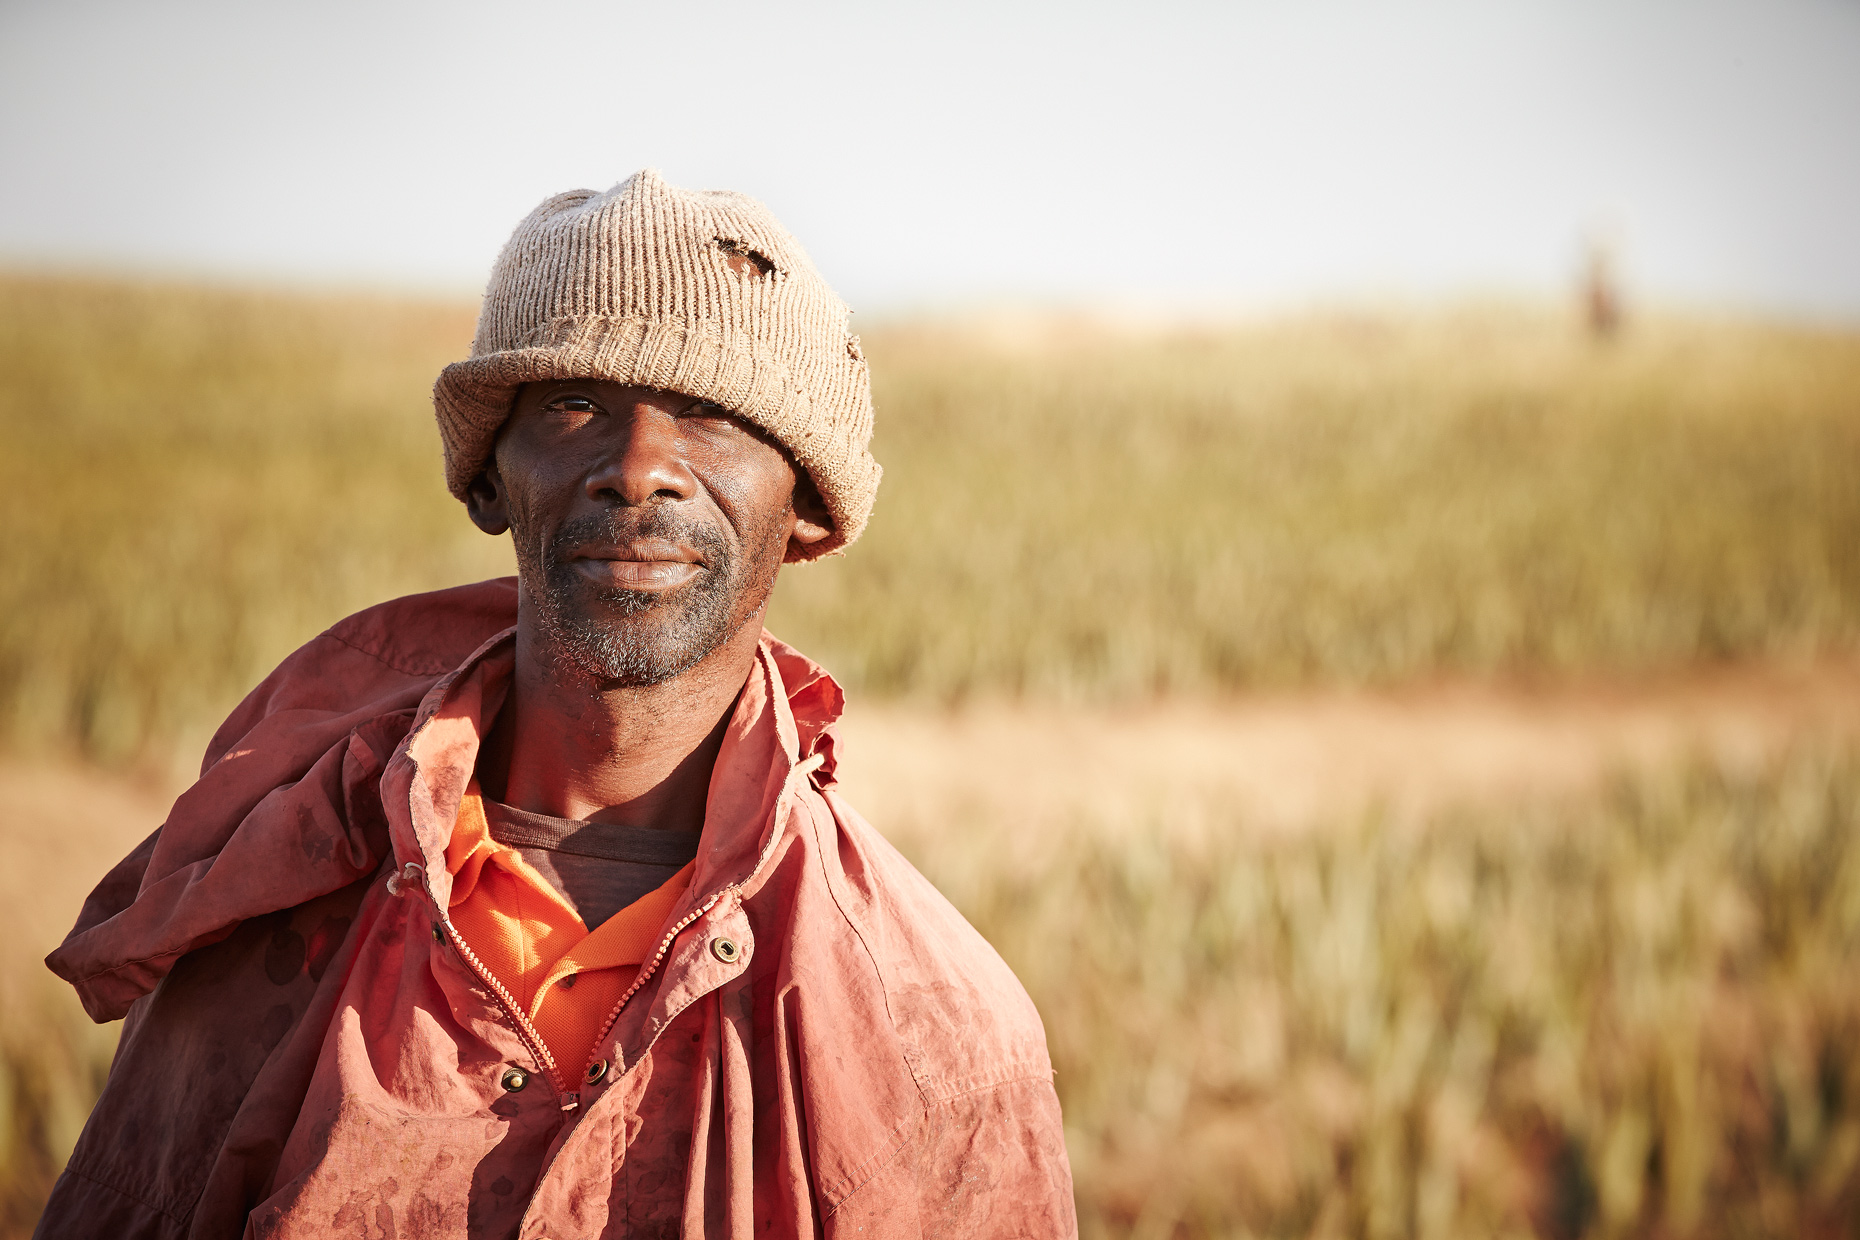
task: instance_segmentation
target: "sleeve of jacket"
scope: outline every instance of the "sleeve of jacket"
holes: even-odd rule
[[[906,1143],[890,1163],[826,1219],[829,1237],[970,1237],[983,1240],[1068,1238],[1077,1236],[1073,1189],[1057,1098],[1049,1079],[1027,1078],[968,1092],[932,1107],[916,1140]]]
[[[515,583],[503,579],[386,602],[343,620],[289,656],[235,709],[208,747],[201,778],[178,798],[164,824],[107,874],[86,902],[72,931],[45,963],[72,984],[93,1020],[119,1019],[134,1001],[154,988],[183,954],[224,939],[241,921],[335,891],[374,869],[386,845],[379,813],[338,813],[364,802],[424,694],[440,676],[515,619]],[[295,864],[250,868],[271,885],[214,871],[221,856],[278,843]]]

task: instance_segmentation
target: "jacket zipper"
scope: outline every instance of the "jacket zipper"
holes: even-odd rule
[[[516,1004],[513,996],[487,969],[458,932],[447,911],[440,910],[426,880],[425,866],[418,866],[421,885],[439,918],[450,942],[475,975],[500,1002],[521,1041],[543,1067],[559,1094],[567,1098],[562,1110],[573,1110],[579,1103],[578,1095],[563,1084],[559,1067],[532,1023]],[[726,894],[738,890],[763,867],[779,842],[780,832],[776,831],[749,876],[716,892],[704,904],[681,919],[662,938],[650,962],[642,968],[631,985],[605,1017],[590,1054],[594,1055],[623,1008],[656,972],[677,936],[715,907]],[[824,756],[816,754],[792,767],[785,783],[790,783],[823,765]],[[398,894],[400,884],[390,877],[390,892]],[[624,1064],[616,1063],[615,1070],[624,1070]],[[785,786],[776,811],[787,791]]]
[[[564,1110],[572,1110],[580,1099],[563,1083],[558,1065],[532,1023],[516,1004],[514,998],[502,984],[493,977],[457,931],[447,914],[440,917],[450,939],[461,956],[498,999],[512,1020],[513,1028],[542,1065],[559,1094],[565,1096]]]
[[[726,893],[740,887],[740,883],[719,890],[701,907],[693,911],[674,925],[662,939],[651,961],[641,969],[634,982],[616,1003],[604,1019],[594,1043],[596,1053],[622,1010],[656,971],[678,934],[709,912]],[[624,1065],[616,1063],[616,1071],[624,1071]]]
[[[491,991],[510,1018],[515,1032],[544,1069],[558,1093],[568,1098],[563,1110],[573,1110],[580,1100],[562,1083],[559,1067],[530,1020],[521,1011],[509,991],[490,973],[456,929],[447,912],[440,910],[425,880],[425,869],[420,867],[421,886],[431,901],[450,942],[478,979]]]
[[[708,913],[725,895],[738,890],[758,873],[772,854],[780,839],[778,830],[772,833],[769,844],[749,874],[744,879],[718,890],[700,907],[688,914],[672,927],[661,940],[651,961],[642,968],[632,984],[606,1016],[594,1041],[595,1053],[608,1034],[617,1017],[631,999],[655,973],[678,934]],[[776,816],[790,785],[800,777],[804,777],[824,764],[824,755],[815,754],[793,766],[785,780],[783,792],[777,799]],[[624,1071],[625,1064],[616,1061],[615,1072]]]

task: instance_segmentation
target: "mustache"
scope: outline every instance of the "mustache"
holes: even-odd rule
[[[558,529],[548,544],[550,558],[560,564],[574,547],[590,543],[620,543],[648,539],[686,545],[698,551],[710,568],[719,568],[729,563],[732,557],[728,541],[712,526],[663,504],[645,508],[619,509],[586,515],[567,522]]]

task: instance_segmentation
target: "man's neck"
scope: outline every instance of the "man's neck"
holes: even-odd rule
[[[520,617],[516,641],[516,663],[509,693],[480,754],[477,773],[486,795],[522,810],[559,818],[693,831],[702,828],[711,775],[735,703],[754,664],[761,624],[752,621],[698,664],[661,684],[618,688],[604,685],[561,657]]]

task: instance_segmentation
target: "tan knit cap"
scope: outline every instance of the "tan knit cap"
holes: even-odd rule
[[[493,268],[469,359],[444,368],[433,391],[450,491],[459,499],[487,460],[520,384],[540,380],[594,378],[670,391],[709,401],[767,430],[807,470],[833,518],[834,533],[806,551],[809,560],[840,550],[857,538],[871,511],[882,470],[868,451],[873,422],[866,362],[848,327],[848,312],[797,243],[760,202],[735,192],[678,190],[648,168],[604,193],[580,189],[548,198],[518,226]]]

